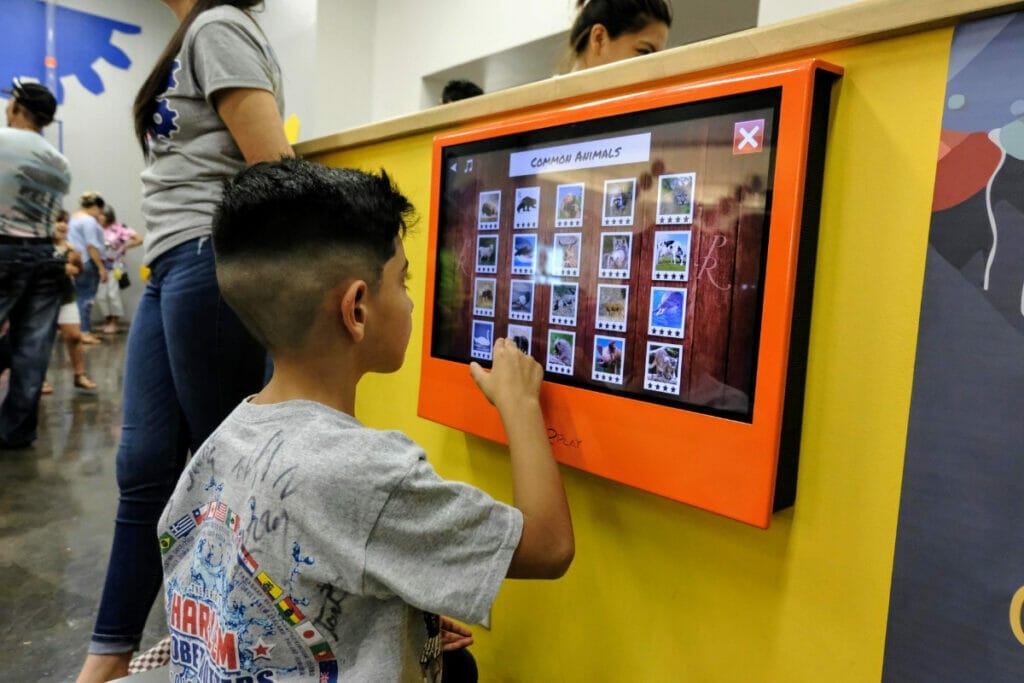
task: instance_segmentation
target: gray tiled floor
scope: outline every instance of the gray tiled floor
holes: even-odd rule
[[[39,439],[30,450],[0,452],[0,679],[5,683],[25,683],[73,680],[85,655],[106,568],[117,500],[114,461],[120,429],[124,334],[99,346],[87,348],[87,369],[100,388],[93,397],[74,392],[71,373],[62,347],[56,348],[48,377],[56,392],[43,398]],[[143,649],[163,638],[162,609],[159,599],[149,619]]]

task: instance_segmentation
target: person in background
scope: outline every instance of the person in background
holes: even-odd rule
[[[38,405],[53,342],[53,335],[66,276],[63,262],[54,256],[52,237],[55,218],[72,180],[68,160],[41,135],[43,129],[53,121],[57,107],[56,99],[45,86],[15,78],[11,88],[3,91],[9,98],[5,111],[8,127],[0,129],[0,327],[10,326],[5,338],[9,348],[11,369],[7,396],[0,408],[0,449],[28,448],[37,437]]]
[[[282,75],[275,54],[254,16],[259,0],[163,0],[180,24],[138,92],[134,107],[136,135],[148,163],[142,174],[145,233],[144,264],[152,270],[128,333],[123,391],[123,429],[117,456],[117,479],[120,494],[106,579],[87,656],[77,681],[91,683],[126,675],[162,580],[161,555],[155,526],[187,459],[243,398],[261,390],[267,355],[221,298],[210,240],[212,220],[226,181],[250,164],[294,155],[284,132]]]
[[[143,239],[136,232],[124,224],[117,222],[114,208],[107,204],[100,219],[104,234],[105,249],[103,259],[104,265],[112,275],[99,290],[97,300],[101,313],[106,320],[101,330],[104,334],[114,334],[119,331],[119,320],[125,315],[121,296],[122,280],[125,273],[125,260],[127,250],[142,245]]]
[[[80,272],[75,278],[76,302],[79,309],[83,344],[98,344],[101,340],[92,333],[91,315],[93,303],[100,285],[108,281],[108,271],[103,262],[102,255],[105,249],[103,230],[99,221],[103,214],[106,201],[96,192],[85,192],[79,197],[80,208],[70,217],[67,239],[72,248],[82,256],[83,263]]]
[[[569,41],[571,52],[568,61],[572,71],[578,71],[660,51],[665,48],[672,21],[672,11],[666,0],[577,0],[578,14],[571,28]]]
[[[477,96],[484,94],[483,89],[479,86],[471,81],[462,79],[454,79],[448,81],[445,85],[442,92],[441,103],[444,104]]]
[[[75,388],[88,392],[94,391],[98,386],[86,376],[84,352],[80,327],[79,311],[75,299],[76,294],[73,279],[80,271],[82,263],[81,255],[70,246],[66,239],[68,231],[68,213],[61,210],[55,223],[54,240],[54,252],[66,262],[65,269],[68,277],[63,294],[57,320],[60,336],[63,340],[74,373],[73,384]],[[44,381],[42,393],[49,394],[53,392],[52,387]]]

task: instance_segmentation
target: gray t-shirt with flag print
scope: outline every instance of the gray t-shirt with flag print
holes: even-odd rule
[[[437,613],[471,623],[484,623],[522,534],[522,513],[471,486],[439,478],[420,448],[400,432],[371,430],[350,416],[307,400],[267,405],[242,403],[206,442],[188,465],[159,522],[168,621],[172,642],[172,679],[181,681],[232,680],[247,675],[251,681],[435,681],[440,665]]]
[[[147,230],[144,261],[149,265],[160,255],[189,240],[210,235],[213,215],[221,197],[223,182],[246,167],[243,155],[213,105],[214,94],[224,90],[242,88],[266,90],[274,94],[280,114],[284,110],[283,85],[280,68],[272,48],[257,24],[247,13],[230,6],[221,6],[202,13],[188,29],[181,49],[174,63],[167,90],[159,99],[150,134],[148,167],[142,172],[143,192],[142,209]]]

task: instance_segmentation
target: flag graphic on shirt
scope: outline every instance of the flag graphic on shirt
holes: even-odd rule
[[[225,522],[228,514],[228,505],[218,502],[216,503],[211,503],[213,517],[218,521]]]
[[[318,644],[326,642],[324,637],[320,633],[310,622],[299,623],[295,628],[296,632],[308,648]]]
[[[184,515],[170,526],[169,531],[176,539],[184,538],[196,525],[195,518],[191,515]]]
[[[275,584],[265,572],[261,572],[255,577],[267,594],[276,600],[282,596],[283,592],[281,588]]]
[[[207,517],[210,504],[206,504],[202,506],[193,510],[192,515],[196,524],[202,524],[205,518]]]
[[[227,515],[226,524],[231,528],[233,532],[238,533],[241,523],[241,518],[238,514],[234,512],[229,509]]]
[[[316,645],[311,646],[310,649],[316,661],[320,662],[335,659],[335,658],[327,642],[323,642]]]
[[[304,616],[290,597],[286,597],[276,603],[277,608],[283,617],[293,624],[296,624],[304,620]]]
[[[338,679],[338,669],[337,662],[333,660],[319,662],[319,668],[320,674],[319,679],[319,683],[337,683]]]
[[[240,564],[250,576],[253,576],[258,568],[258,564],[244,546],[239,546],[238,555],[238,560]]]
[[[166,532],[160,536],[159,539],[161,554],[164,554],[169,551],[174,544],[175,544],[176,540],[170,533]]]

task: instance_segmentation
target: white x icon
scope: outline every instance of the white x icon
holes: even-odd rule
[[[749,143],[752,149],[758,148],[759,144],[753,137],[760,131],[760,125],[756,125],[749,131],[740,126],[739,131],[743,139],[738,145],[737,149],[742,150]]]

